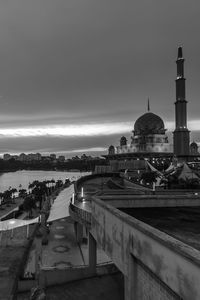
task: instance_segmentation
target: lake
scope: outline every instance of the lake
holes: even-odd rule
[[[63,181],[67,178],[71,180],[75,180],[82,176],[89,174],[90,173],[78,172],[72,172],[52,171],[31,171],[23,170],[21,171],[2,173],[0,176],[0,192],[2,192],[6,190],[11,186],[12,188],[16,188],[18,190],[20,185],[21,185],[20,189],[21,188],[27,189],[29,184],[35,180],[41,181],[54,179],[55,181],[59,180],[59,179]]]

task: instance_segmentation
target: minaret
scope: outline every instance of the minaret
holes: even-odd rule
[[[147,109],[149,113],[150,110],[150,106],[149,97],[148,100],[148,106]]]
[[[176,92],[175,113],[175,122],[176,127],[174,133],[174,153],[177,157],[184,156],[188,156],[189,154],[190,133],[188,129],[187,128],[187,102],[185,98],[185,88],[184,67],[184,59],[182,53],[182,47],[178,47],[178,57],[176,62],[177,66]]]

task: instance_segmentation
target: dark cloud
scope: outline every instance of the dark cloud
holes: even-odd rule
[[[198,100],[200,71],[199,62],[200,42],[198,38],[198,29],[200,25],[199,12],[200,4],[193,0],[188,2],[180,0],[157,1],[153,0],[129,1],[109,0],[111,1],[73,0],[9,0],[0,2],[0,36],[1,40],[0,53],[1,66],[0,71],[0,124],[2,128],[15,126],[20,127],[29,125],[80,124],[85,124],[94,122],[119,121],[134,122],[137,117],[146,111],[147,98],[150,97],[151,109],[168,121],[174,121],[175,82],[176,70],[175,60],[177,53],[177,47],[182,43],[186,66],[188,113],[189,120],[199,119],[200,102]],[[56,147],[71,149],[70,139],[64,144],[60,138],[55,145],[53,140],[45,138],[46,148],[58,149]],[[9,149],[17,150],[20,143],[16,140],[9,140]],[[28,139],[29,148],[46,149],[40,146],[40,140],[31,146],[32,139]],[[95,147],[100,143],[105,144],[104,140],[91,138],[91,144]],[[84,148],[81,140],[75,144],[79,148]],[[4,142],[2,149],[8,148]],[[22,144],[26,148],[26,143]]]

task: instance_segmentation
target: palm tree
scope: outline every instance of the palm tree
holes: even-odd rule
[[[9,205],[10,207],[11,199],[11,194],[12,194],[11,190],[7,189],[9,190],[4,191],[3,196],[4,201],[8,207]]]
[[[19,192],[19,197],[24,197],[28,194],[27,193],[26,189],[20,189]]]
[[[32,196],[28,195],[30,196],[25,197],[23,204],[23,209],[28,212],[29,212],[29,217],[32,217],[32,209],[36,208],[36,204],[35,200]]]
[[[11,192],[12,203],[15,203],[15,199],[14,201],[15,197],[15,193],[17,192],[17,189],[15,188],[13,188],[10,190]]]
[[[51,188],[53,192],[54,189],[55,183],[55,180],[53,179],[50,180],[51,184]]]
[[[0,192],[0,208],[1,210],[4,209],[3,206],[3,194],[4,193]]]

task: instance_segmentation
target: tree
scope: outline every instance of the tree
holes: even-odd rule
[[[3,207],[3,194],[4,193],[0,192],[0,208],[2,211]]]
[[[56,188],[58,188],[62,187],[63,183],[63,181],[59,179],[59,180],[56,181]]]
[[[71,182],[70,182],[69,178],[66,178],[65,181],[65,185],[68,186],[69,186]]]
[[[14,198],[16,197],[14,196],[17,191],[17,189],[15,188],[11,188],[10,192],[11,192],[12,203],[15,203]]]
[[[26,189],[20,189],[19,192],[19,197],[24,197],[28,194],[27,193]]]
[[[30,212],[29,213],[29,217],[32,217],[32,209],[35,209],[36,208],[36,204],[35,200],[32,196],[28,196],[26,197],[25,198],[23,203],[23,207],[24,211]]]
[[[12,193],[11,190],[7,190],[3,192],[3,200],[7,205],[8,207],[11,202],[11,197]]]

